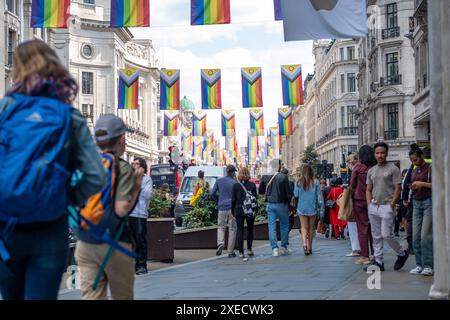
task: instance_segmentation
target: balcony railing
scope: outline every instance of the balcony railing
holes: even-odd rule
[[[339,129],[339,136],[350,136],[357,135],[358,133],[358,127],[344,127]]]
[[[396,27],[395,27],[384,29],[382,31],[382,39],[385,39],[399,37],[400,35],[400,27],[398,26]]]
[[[316,146],[318,146],[322,145],[336,137],[336,130],[334,130],[319,139],[316,143]]]
[[[398,129],[389,129],[391,130],[384,131],[384,140],[396,140],[398,137]]]
[[[402,78],[400,74],[396,75],[390,76],[380,78],[380,83],[383,88],[383,86],[398,85],[402,83]]]

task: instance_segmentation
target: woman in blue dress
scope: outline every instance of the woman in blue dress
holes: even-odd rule
[[[317,218],[323,218],[324,212],[324,204],[322,192],[318,183],[314,178],[312,166],[308,164],[304,164],[300,169],[298,179],[294,189],[294,196],[292,200],[293,206],[296,201],[297,214],[300,219],[301,229],[301,233],[303,244],[304,254],[308,255],[312,254],[312,245],[315,229],[315,223]]]

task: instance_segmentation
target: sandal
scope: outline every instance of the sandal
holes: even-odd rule
[[[310,250],[308,250],[307,246],[303,246],[304,252],[305,255],[309,255],[310,254]]]

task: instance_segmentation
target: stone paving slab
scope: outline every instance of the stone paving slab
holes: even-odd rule
[[[428,293],[433,277],[413,276],[409,274],[409,270],[414,267],[414,255],[409,258],[403,270],[397,272],[392,269],[396,256],[390,248],[385,248],[385,259],[386,271],[381,274],[381,290],[368,290],[366,282],[369,275],[362,271],[362,267],[354,264],[355,258],[344,257],[350,250],[350,242],[325,239],[322,235],[317,238],[314,245],[314,254],[305,257],[297,235],[290,239],[292,254],[288,256],[272,257],[270,247],[266,245],[254,249],[255,257],[246,262],[238,258],[229,258],[225,255],[209,258],[195,262],[163,268],[135,278],[135,299],[175,299],[260,300],[299,300],[326,299],[339,300],[416,299],[423,300],[428,299]],[[80,299],[79,291],[62,290],[59,299]]]

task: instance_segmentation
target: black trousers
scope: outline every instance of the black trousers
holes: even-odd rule
[[[133,238],[135,245],[135,252],[137,256],[135,263],[135,268],[143,267],[147,268],[147,236],[146,238],[147,230],[147,219],[143,218],[129,217],[129,223],[132,233]]]
[[[406,218],[408,226],[407,231],[407,240],[409,248],[412,248],[413,246],[412,242],[413,240],[413,205],[412,201],[410,201],[408,207],[406,211]]]
[[[243,245],[244,231],[244,221],[248,222],[247,223],[247,248],[248,250],[252,250],[252,246],[254,234],[254,224],[255,218],[250,218],[246,216],[245,215],[242,209],[243,208],[237,208],[235,211],[235,216],[237,224],[237,234],[236,236],[238,248],[239,252],[242,253],[244,252]]]

